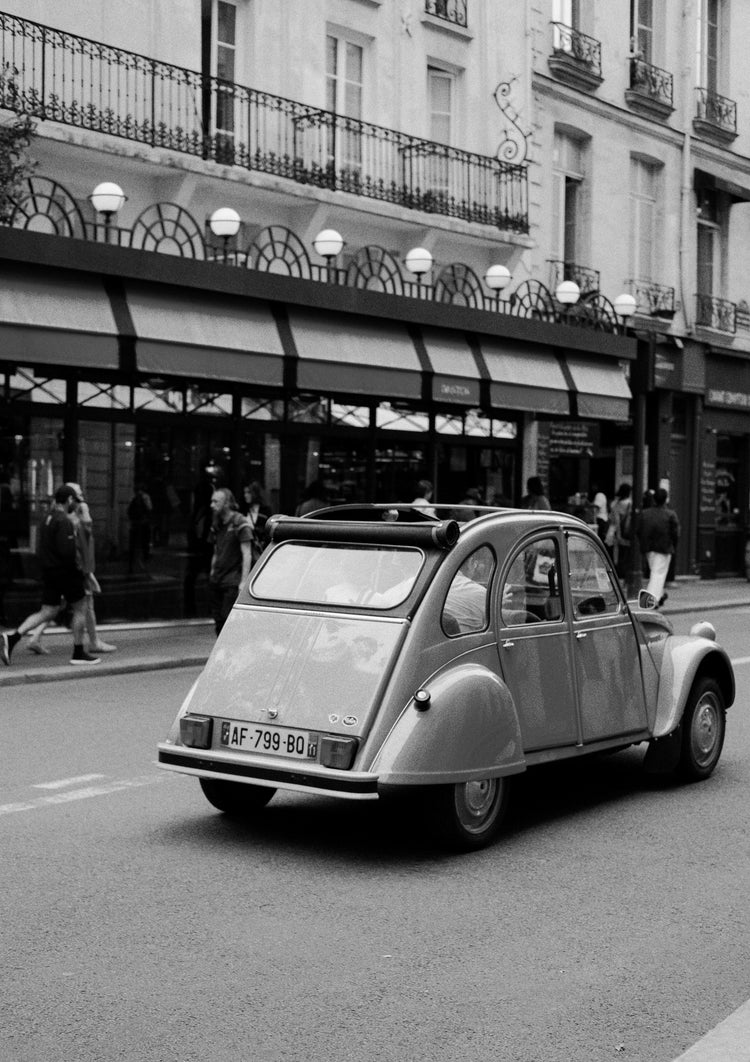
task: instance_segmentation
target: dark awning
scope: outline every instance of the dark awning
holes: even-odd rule
[[[4,267],[0,272],[0,355],[3,359],[29,364],[62,364],[88,368],[115,369],[119,368],[119,351],[117,329],[109,300],[100,279],[58,271]]]
[[[480,337],[480,347],[491,378],[490,390],[492,406],[541,413],[566,415],[570,412],[568,385],[559,361],[551,349],[539,346],[514,344],[491,340]]]
[[[569,353],[564,357],[576,391],[578,416],[584,418],[628,421],[631,392],[623,370],[618,362],[598,360]]]
[[[481,375],[479,365],[464,335],[458,332],[442,331],[436,329],[424,328],[421,333],[433,372],[432,387],[432,399],[438,402],[454,403],[466,406],[480,406],[480,383]]]
[[[130,282],[126,287],[127,303],[136,333],[136,361],[139,372],[231,381],[257,385],[281,386],[283,381],[283,350],[276,323],[268,305],[258,300],[240,299],[189,292],[179,293]]]
[[[405,326],[387,321],[350,315],[340,315],[289,307],[289,320],[299,359],[297,367],[297,384],[300,389],[315,392],[336,392],[411,399],[421,399],[421,365],[413,342]]]

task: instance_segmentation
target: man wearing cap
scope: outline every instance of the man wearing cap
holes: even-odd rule
[[[24,634],[40,625],[51,621],[57,614],[64,599],[72,609],[73,654],[69,663],[75,665],[97,664],[100,658],[85,651],[83,643],[86,619],[85,579],[80,560],[75,526],[70,516],[78,503],[77,491],[67,484],[57,488],[52,507],[39,528],[38,555],[42,572],[42,604],[39,610],[25,619],[15,631],[3,633],[0,637],[0,658],[5,665],[9,665],[13,649]]]

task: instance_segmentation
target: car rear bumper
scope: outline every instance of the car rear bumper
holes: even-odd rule
[[[378,799],[378,775],[362,772],[339,771],[322,767],[301,769],[297,763],[285,764],[277,761],[269,762],[267,758],[260,762],[258,757],[245,756],[241,758],[214,753],[209,750],[195,750],[171,744],[159,744],[158,749],[158,766],[164,769],[201,777],[212,778],[309,793],[314,793],[356,800]]]

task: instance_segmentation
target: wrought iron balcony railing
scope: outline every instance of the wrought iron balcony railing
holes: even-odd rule
[[[553,292],[561,281],[574,281],[578,286],[582,297],[599,291],[600,285],[600,275],[599,271],[578,264],[574,262],[554,259],[547,259],[550,267],[550,286]]]
[[[696,91],[696,112],[694,120],[694,126],[696,130],[708,135],[713,135],[725,140],[734,139],[737,135],[737,107],[736,102],[700,86]]]
[[[602,81],[601,50],[600,42],[574,28],[558,22],[552,22],[553,52],[548,61],[550,67],[557,76],[589,88],[595,87]]]
[[[467,28],[467,8],[468,0],[425,0],[424,8],[426,13],[463,28]]]
[[[630,59],[630,92],[657,104],[671,111],[673,107],[673,75],[669,72],[661,69],[637,57]]]
[[[529,231],[526,168],[341,115],[139,55],[0,12],[0,68],[7,74],[0,82],[0,106],[50,120],[289,179],[302,184],[338,190],[411,208],[522,233]]]
[[[696,297],[696,325],[732,334],[736,333],[736,315],[737,307],[734,302],[711,295],[698,293]]]
[[[672,318],[675,313],[675,288],[668,286],[662,285],[643,279],[628,280],[628,288],[636,300],[636,312],[641,315],[668,318]]]

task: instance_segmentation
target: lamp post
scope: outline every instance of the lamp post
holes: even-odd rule
[[[328,229],[320,232],[313,241],[315,252],[326,260],[326,276],[329,283],[336,282],[336,272],[332,262],[340,253],[344,245],[344,240],[336,230]]]
[[[226,264],[227,259],[229,239],[235,237],[239,231],[241,223],[240,215],[232,208],[225,207],[214,210],[209,219],[209,227],[214,236],[223,238],[223,260]]]
[[[408,271],[417,277],[418,289],[421,297],[421,287],[422,279],[431,269],[433,265],[433,257],[428,249],[421,247],[417,247],[410,250],[407,254],[404,261]]]
[[[113,216],[120,210],[127,198],[121,188],[113,182],[103,182],[96,186],[89,198],[96,212],[102,215],[104,220],[104,242],[109,243],[111,239],[111,224]]]
[[[511,274],[507,267],[501,264],[494,264],[489,266],[485,274],[484,279],[485,283],[490,290],[494,292],[495,308],[499,313],[500,293],[506,289],[512,279]]]
[[[638,352],[635,367],[636,371],[631,376],[633,396],[633,479],[631,505],[631,534],[628,569],[626,574],[627,594],[629,598],[637,598],[642,586],[642,559],[636,530],[641,509],[643,491],[645,440],[645,383],[640,363],[641,358]],[[636,300],[631,294],[623,293],[614,300],[614,308],[624,335],[628,334],[629,322],[636,310]]]
[[[578,303],[580,296],[580,290],[579,286],[575,281],[567,280],[563,280],[557,286],[555,292],[555,297],[557,301],[563,308],[564,320],[568,322],[572,307]]]

